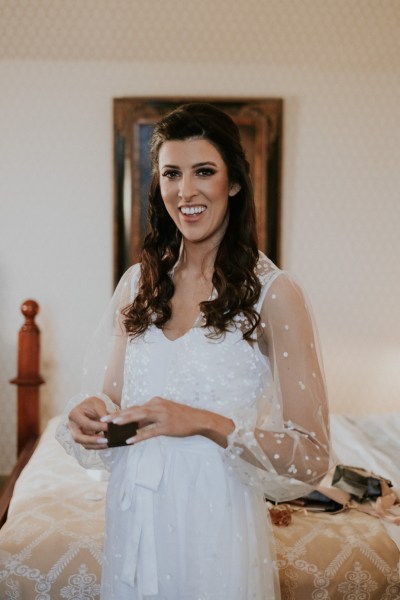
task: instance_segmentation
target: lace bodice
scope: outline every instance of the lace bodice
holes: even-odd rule
[[[208,338],[204,329],[200,327],[194,327],[174,341],[169,340],[160,329],[153,326],[142,336],[128,343],[125,359],[125,369],[124,386],[122,394],[122,406],[126,407],[135,404],[142,404],[155,396],[160,396],[195,407],[213,411],[231,418],[233,414],[240,414],[244,410],[251,409],[256,414],[257,400],[265,386],[270,384],[271,376],[268,359],[261,356],[256,347],[243,340],[240,328],[233,329],[218,339]]]

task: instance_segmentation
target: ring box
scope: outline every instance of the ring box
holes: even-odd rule
[[[138,427],[138,422],[132,422],[125,424],[120,425],[109,422],[106,434],[107,441],[109,447],[126,446],[126,440],[135,435],[137,431]]]

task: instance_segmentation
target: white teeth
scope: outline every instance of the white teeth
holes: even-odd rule
[[[202,206],[197,206],[195,207],[181,207],[180,209],[183,214],[186,215],[200,214],[206,210],[206,207]]]

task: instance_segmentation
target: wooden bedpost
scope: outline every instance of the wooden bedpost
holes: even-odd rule
[[[35,300],[26,300],[21,306],[21,311],[25,318],[25,322],[19,331],[18,340],[18,375],[9,382],[17,386],[17,450],[18,456],[30,440],[35,440],[39,437],[40,429],[39,387],[44,381],[39,372],[40,342],[40,331],[34,320],[40,308]]]

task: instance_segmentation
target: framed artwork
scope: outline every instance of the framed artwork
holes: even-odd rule
[[[148,145],[155,123],[165,114],[181,104],[188,102],[209,102],[229,114],[238,125],[242,141],[250,167],[256,208],[257,230],[259,248],[267,254],[275,263],[279,264],[281,173],[282,125],[283,102],[281,99],[236,99],[183,97],[179,98],[142,98],[123,98],[114,100],[114,277],[116,284],[124,271],[132,264],[139,260],[141,247],[146,232],[147,216],[147,199],[151,173]]]

